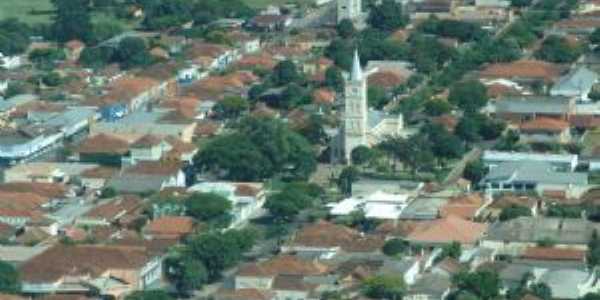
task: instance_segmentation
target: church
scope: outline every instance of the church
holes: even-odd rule
[[[355,26],[360,29],[365,28],[366,24],[367,13],[363,12],[362,7],[362,0],[337,0],[337,23],[341,22],[342,20],[347,19],[353,22]]]
[[[369,108],[367,98],[367,84],[368,74],[377,70],[370,70],[370,72],[363,72],[357,50],[354,54],[352,70],[350,74],[346,79],[344,93],[344,110],[341,120],[341,125],[337,134],[332,140],[331,151],[333,162],[345,162],[349,164],[352,150],[359,146],[363,145],[369,147],[373,146],[390,136],[398,136],[403,134],[403,118],[401,114],[395,115]]]

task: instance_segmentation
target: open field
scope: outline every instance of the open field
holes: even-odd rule
[[[53,9],[53,7],[50,0],[0,0],[0,19],[11,18],[17,18],[31,24],[46,22],[49,20],[50,15],[48,11]],[[36,10],[39,13],[31,13]]]

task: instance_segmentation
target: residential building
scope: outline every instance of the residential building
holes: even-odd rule
[[[473,247],[484,235],[487,229],[488,225],[483,223],[477,223],[452,215],[447,216],[447,217],[418,224],[407,236],[406,240],[413,244],[429,247],[434,247],[449,244],[455,241],[460,243],[463,247],[468,248]]]
[[[119,222],[124,216],[134,214],[141,208],[141,197],[130,195],[124,195],[103,203],[94,208],[81,217],[77,218],[76,225],[83,226],[108,226],[119,223]]]
[[[408,205],[409,197],[407,194],[392,194],[381,191],[374,192],[376,193],[363,196],[358,196],[347,198],[337,203],[332,203],[328,204],[330,211],[329,213],[334,216],[348,216],[358,211],[364,212],[365,216],[369,218],[382,219],[390,219],[394,220],[398,218],[404,208]]]
[[[481,246],[495,250],[500,254],[504,254],[516,256],[528,248],[537,246],[538,242],[545,240],[551,240],[555,248],[562,248],[586,250],[590,237],[594,231],[600,229],[595,223],[582,219],[550,218],[546,217],[542,218],[536,217],[519,217],[503,222],[498,222],[491,224],[486,236],[481,240]]]
[[[297,256],[287,255],[279,255],[263,262],[253,263],[248,263],[241,266],[235,276],[235,290],[246,289],[268,290],[272,289],[276,279],[280,275],[313,276],[325,274],[328,270],[325,265],[313,260],[303,259]]]
[[[262,15],[257,15],[247,22],[245,26],[250,29],[263,32],[268,32],[281,31],[291,25],[292,19],[289,15],[277,14],[266,14]]]
[[[21,66],[23,62],[22,63],[22,59],[20,55],[15,55],[9,56],[11,55],[4,55],[1,51],[0,54],[0,67],[1,67],[8,70],[15,69]]]
[[[588,95],[594,85],[598,80],[598,75],[596,72],[592,71],[585,67],[581,66],[572,70],[567,74],[559,78],[559,79],[550,90],[550,95],[554,96],[577,97],[582,101],[590,101]]]
[[[540,117],[523,123],[519,126],[520,140],[525,143],[551,143],[566,144],[571,142],[570,125],[567,121],[544,117]]]
[[[233,218],[230,227],[237,227],[246,223],[249,219],[258,215],[266,200],[266,192],[263,183],[225,182],[203,182],[190,187],[187,192],[215,193],[231,201],[232,207],[231,214]]]
[[[186,181],[185,175],[182,170],[183,165],[177,161],[141,161],[134,165],[126,167],[108,181],[107,185],[119,192],[126,193],[138,193],[155,191],[159,191],[168,187],[186,187]]]
[[[575,98],[538,96],[522,96],[518,97],[504,97],[498,99],[489,105],[487,109],[489,113],[508,121],[518,124],[522,122],[541,117],[546,117],[565,120],[569,120],[571,116],[575,114],[576,110]]]
[[[410,18],[414,20],[423,20],[427,19],[431,17],[436,17],[439,19],[447,19],[451,18],[454,7],[454,1],[450,0],[427,0],[425,1],[419,1],[414,3],[414,11],[410,14]]]
[[[194,229],[194,221],[192,217],[178,216],[165,216],[153,220],[143,228],[143,233],[146,238],[155,239],[174,239],[178,240],[192,233]]]
[[[479,184],[487,191],[491,193],[506,192],[534,192],[540,195],[551,192],[560,193],[566,198],[578,198],[588,189],[588,177],[587,173],[570,172],[571,171],[561,172],[556,170],[550,163],[541,161],[523,161],[521,162],[505,162],[500,164],[496,167],[490,169],[489,173],[483,178]]]
[[[561,73],[561,68],[554,64],[546,62],[534,60],[519,60],[514,62],[491,64],[487,66],[479,73],[480,78],[488,80],[497,79],[507,79],[523,85],[528,86],[536,82],[540,82],[548,84],[557,80]]]
[[[38,295],[49,294],[86,294],[92,291],[96,291],[101,295],[107,297],[121,298],[131,292],[148,288],[158,283],[162,275],[162,260],[161,256],[152,255],[143,247],[110,246],[98,245],[79,245],[67,246],[59,244],[50,248],[26,262],[18,268],[21,275],[23,293]]]
[[[32,162],[16,165],[5,170],[4,171],[4,182],[34,182],[57,183],[69,183],[72,179],[77,178],[85,171],[98,167],[98,165],[94,164],[66,163],[40,162]]]
[[[110,166],[120,166],[123,155],[124,157],[129,151],[129,142],[121,137],[111,134],[100,133],[96,134],[90,134],[74,151],[74,158],[80,162],[93,163]]]
[[[338,225],[323,221],[306,226],[295,233],[290,242],[281,247],[282,252],[287,253],[298,253],[298,255],[306,255],[319,257],[323,259],[329,259],[341,253],[373,253],[378,251],[383,246],[384,240],[378,236],[365,235],[359,232],[342,225]]]
[[[482,159],[483,163],[489,168],[493,168],[504,162],[519,162],[534,161],[538,162],[541,161],[550,163],[554,167],[559,170],[574,171],[579,162],[578,155],[574,154],[558,154],[517,152],[506,152],[500,151],[486,150],[483,152]]]

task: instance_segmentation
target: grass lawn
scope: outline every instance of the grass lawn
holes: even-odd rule
[[[32,24],[49,21],[50,15],[48,11],[53,9],[53,6],[50,0],[0,0],[0,19],[11,18],[17,18],[25,22]],[[32,10],[38,11],[38,13],[32,14]]]

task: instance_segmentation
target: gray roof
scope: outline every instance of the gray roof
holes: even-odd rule
[[[583,219],[540,218],[532,217],[520,217],[508,221],[493,223],[488,229],[487,235],[483,240],[496,241],[505,241],[527,243],[534,243],[544,239],[550,238],[558,244],[584,245],[588,243],[594,229],[600,230],[600,225]]]
[[[410,202],[406,208],[401,212],[400,219],[430,220],[435,219],[438,217],[439,208],[444,205],[448,202],[448,198],[442,197],[420,197]]]
[[[128,173],[115,176],[108,181],[107,186],[112,188],[119,192],[138,193],[148,192],[153,191],[160,191],[165,181],[165,176],[155,175],[142,175],[132,174]]]
[[[565,269],[561,270],[554,270],[544,273],[541,277],[539,281],[545,283],[552,291],[552,299],[576,299],[580,297],[580,291],[578,287],[581,284],[587,281],[590,275],[586,271],[575,269]]]
[[[420,277],[414,284],[409,287],[409,290],[405,293],[408,295],[425,295],[429,296],[429,299],[442,299],[444,295],[451,285],[451,281],[449,277],[437,274],[428,273]]]
[[[598,74],[590,70],[585,67],[581,66],[571,71],[567,74],[561,77],[557,83],[552,87],[552,92],[569,91],[586,91],[590,89],[598,79]]]
[[[498,166],[491,169],[489,173],[482,179],[482,182],[518,182],[568,185],[566,184],[581,185],[588,185],[588,177],[587,173],[575,172],[561,172],[555,171],[551,163],[542,161],[527,161],[513,162],[509,161],[498,164]]]
[[[502,98],[496,101],[495,108],[496,113],[514,113],[531,114],[535,113],[554,114],[564,114],[570,111],[570,99],[565,97],[529,96],[523,96],[521,97],[508,97]]]
[[[29,94],[20,94],[22,95],[17,95],[15,96],[2,101],[0,101],[0,112],[4,112],[12,109],[20,105],[21,105],[38,100],[39,98],[38,96]]]

